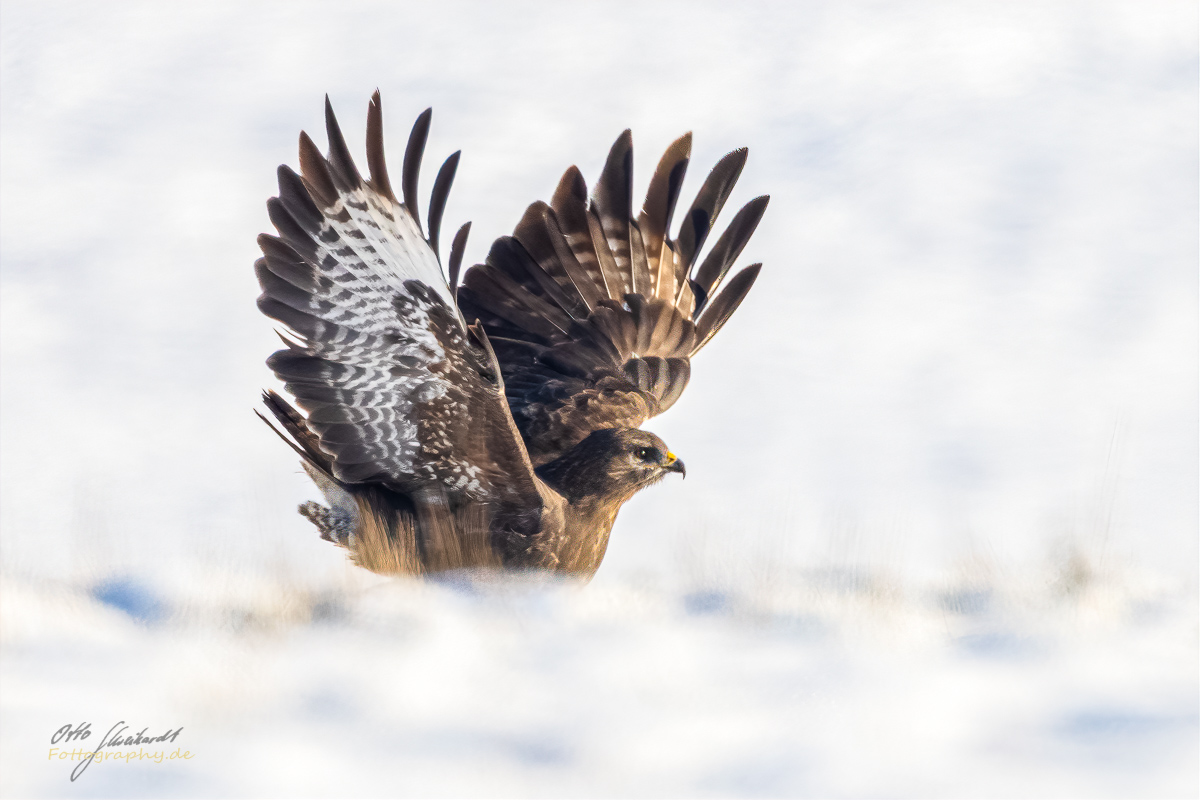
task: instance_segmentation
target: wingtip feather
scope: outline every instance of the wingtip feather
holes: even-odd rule
[[[377,88],[372,96],[368,106],[366,143],[370,185],[379,192],[395,202],[395,197],[387,170],[383,138],[382,110],[380,93]]]
[[[329,146],[329,157],[328,162],[335,180],[343,184],[345,189],[354,189],[361,185],[361,178],[351,156],[345,139],[335,115],[328,95],[326,95],[325,116],[327,135]]]
[[[403,201],[419,230],[421,226],[417,199],[420,168],[428,136],[433,108],[429,107],[418,116],[410,133],[403,160],[402,183]]]
[[[459,276],[467,239],[471,228],[471,222],[469,221],[461,226],[453,239],[450,253],[448,269],[449,285],[452,297],[457,301],[457,296],[459,281]]]
[[[461,154],[460,150],[451,154],[442,165],[435,179],[429,207],[428,232],[428,241],[435,255],[440,257],[439,250],[440,229],[445,208],[456,173]]]
[[[755,263],[742,270],[730,280],[696,322],[696,342],[692,355],[704,347],[719,331],[737,309],[754,284],[761,270],[762,263]]]

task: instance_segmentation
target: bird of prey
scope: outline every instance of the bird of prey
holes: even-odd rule
[[[702,260],[698,257],[747,159],[744,147],[724,156],[707,177],[673,239],[668,235],[691,150],[690,132],[672,143],[656,168],[640,213],[632,207],[632,139],[628,129],[617,138],[590,198],[579,169],[568,168],[549,202],[533,202],[510,236],[497,238],[484,262],[459,275],[469,222],[455,235],[444,275],[439,246],[441,220],[460,154],[450,155],[435,180],[423,230],[417,198],[418,177],[432,111],[421,113],[408,140],[397,199],[384,158],[381,102],[377,91],[368,106],[366,144],[369,178],[360,175],[326,97],[327,156],[302,132],[299,144],[300,175],[285,165],[278,168],[279,195],[266,204],[277,234],[258,237],[264,256],[256,262],[261,312],[286,326],[283,348],[266,361],[304,414],[276,392],[264,392],[264,402],[328,503],[300,506],[324,538],[347,549],[355,563],[382,574],[422,574],[482,567],[547,570],[591,578],[602,561],[617,512],[636,492],[685,467],[659,437],[638,427],[677,402],[690,377],[690,359],[718,332],[746,295],[761,269],[757,263],[724,280],[763,215],[768,197],[755,198],[742,209]]]

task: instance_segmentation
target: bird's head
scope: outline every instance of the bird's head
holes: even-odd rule
[[[685,463],[669,451],[662,439],[650,432],[632,428],[615,428],[595,431],[561,458],[538,469],[538,475],[573,501],[587,497],[626,500],[638,491],[661,480],[672,472],[686,476]]]
[[[614,434],[610,445],[610,472],[623,477],[623,483],[635,484],[640,488],[663,479],[668,473],[676,472],[685,477],[686,473],[684,462],[671,453],[662,439],[652,433],[638,429],[618,429],[610,432]]]

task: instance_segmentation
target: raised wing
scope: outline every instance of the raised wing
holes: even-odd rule
[[[505,403],[499,368],[482,331],[466,327],[442,273],[437,252],[438,229],[459,154],[451,155],[436,179],[429,211],[429,239],[422,233],[416,203],[418,173],[431,113],[423,113],[413,129],[404,161],[402,203],[395,198],[384,163],[380,99],[376,91],[368,111],[367,154],[371,178],[360,177],[327,99],[326,117],[330,154],[323,157],[306,134],[300,134],[300,176],[286,166],[279,167],[279,196],[268,201],[269,215],[280,236],[260,235],[264,257],[255,264],[263,292],[257,303],[265,314],[287,325],[295,336],[267,362],[307,414],[306,420],[268,403],[311,460],[343,484],[381,484],[421,505],[501,504],[513,510],[540,514],[541,503],[530,463]],[[461,258],[462,235],[450,257],[452,272]]]
[[[668,233],[690,156],[691,134],[681,137],[666,150],[652,179],[641,213],[632,218],[632,140],[628,129],[615,142],[590,202],[580,170],[572,166],[563,177],[549,205],[541,201],[530,205],[511,237],[497,239],[484,264],[471,267],[456,295],[466,319],[480,319],[498,356],[512,413],[535,465],[548,463],[598,429],[638,425],[670,407],[679,398],[690,376],[690,359],[725,323],[754,283],[761,264],[743,268],[714,295],[755,229],[768,203],[768,196],[757,197],[741,209],[702,262],[697,258],[746,161],[747,149],[734,150],[717,163],[685,215],[674,241]]]

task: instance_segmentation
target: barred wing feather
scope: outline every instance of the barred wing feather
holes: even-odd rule
[[[402,203],[393,194],[383,156],[381,109],[377,92],[369,107],[367,149],[370,178],[360,177],[327,99],[325,112],[330,154],[323,157],[306,134],[300,137],[301,175],[284,166],[279,169],[279,196],[269,201],[269,214],[280,235],[259,237],[264,256],[255,265],[263,292],[258,301],[263,313],[285,324],[294,335],[267,362],[308,416],[278,410],[275,415],[294,436],[316,438],[302,444],[315,462],[345,484],[375,482],[417,498],[439,497],[486,503],[503,503],[527,510],[541,508],[532,468],[505,401],[500,369],[483,332],[467,326],[441,270],[436,241],[458,154],[450,156],[437,178],[428,217],[430,239],[422,233],[415,205],[417,175],[429,126],[429,111],[418,119],[405,154]],[[451,256],[451,274],[456,273],[465,233],[461,231]]]
[[[496,240],[485,262],[469,269],[457,297],[467,319],[480,319],[497,354],[513,416],[535,466],[556,459],[597,429],[639,425],[675,404],[691,376],[690,358],[719,331],[747,294],[762,267],[756,263],[725,279],[765,211],[768,197],[755,198],[741,210],[702,263],[697,258],[745,163],[747,150],[737,149],[718,161],[682,220],[675,240],[668,234],[690,157],[691,135],[687,134],[669,146],[652,178],[642,210],[634,219],[632,196],[632,137],[627,130],[614,143],[591,199],[578,168],[569,168],[548,203],[532,203],[511,236]]]

